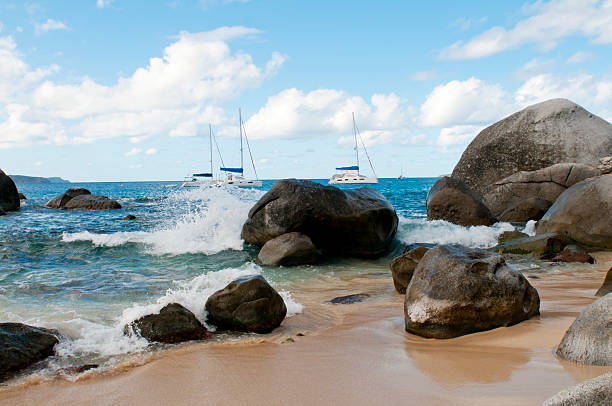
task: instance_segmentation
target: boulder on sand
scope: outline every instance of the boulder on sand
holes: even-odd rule
[[[532,197],[517,202],[513,204],[505,210],[499,215],[499,220],[503,222],[518,222],[523,223],[532,220],[540,220],[545,214],[548,209],[552,206],[552,202],[543,199]]]
[[[272,288],[261,275],[253,275],[236,279],[223,289],[216,292],[208,298],[205,307],[207,314],[207,321],[222,329],[262,333],[267,333],[278,327],[286,315],[287,309],[282,297]]]
[[[13,180],[8,176],[0,169],[0,210],[7,211],[11,211],[18,210],[20,206],[20,201],[18,191],[16,186]]]
[[[90,191],[84,188],[76,187],[72,187],[62,194],[50,200],[45,205],[50,208],[63,208],[68,201],[77,196],[84,195],[91,195]]]
[[[572,324],[565,334],[557,350],[557,355],[564,359],[583,364],[606,366],[612,366],[612,294],[609,293],[587,306]]]
[[[18,323],[0,323],[0,380],[9,374],[29,366],[53,354],[55,345],[59,342],[55,332],[47,329],[34,327]]]
[[[242,229],[242,238],[249,244],[261,246],[270,240],[284,234],[295,231],[300,232],[310,237],[315,246],[324,252],[344,256],[378,257],[387,253],[397,228],[398,218],[394,209],[385,197],[379,192],[371,188],[361,188],[354,190],[345,190],[304,180],[289,179],[276,182],[273,186],[251,209],[247,220]]]
[[[554,396],[545,401],[542,406],[599,406],[612,405],[612,371],[592,379],[587,380],[561,391]]]
[[[404,310],[406,331],[425,337],[445,339],[504,326],[514,325],[539,313],[539,296],[536,290],[523,275],[509,268],[501,256],[482,249],[472,249],[458,245],[440,245],[426,252],[414,272],[406,293]]]
[[[413,274],[414,270],[422,258],[429,249],[428,247],[422,246],[418,246],[396,258],[391,262],[390,267],[395,288],[399,293],[404,294]]]
[[[480,199],[465,183],[458,179],[449,177],[444,177],[436,182],[429,191],[426,199],[427,215],[428,220],[434,220],[438,219],[465,226],[473,226],[482,225],[489,226],[497,222],[496,218]]]
[[[547,233],[557,233],[562,234],[584,246],[597,248],[612,249],[612,200],[612,175],[603,175],[598,177],[588,179],[574,185],[561,194],[545,215],[538,223],[536,229],[536,234],[541,235]]]
[[[272,239],[266,242],[260,251],[257,258],[259,262],[263,265],[294,266],[298,265],[311,264],[315,263],[318,258],[318,253],[316,248],[309,237],[299,232],[291,232]]]
[[[65,209],[97,210],[102,210],[121,209],[122,207],[118,202],[109,198],[105,196],[99,195],[81,195],[73,198],[68,201],[63,207]]]
[[[612,268],[610,268],[607,273],[605,277],[604,281],[601,286],[596,293],[595,296],[603,296],[611,292],[612,292]]]
[[[479,133],[466,149],[451,175],[462,180],[480,195],[484,197],[494,183],[519,171],[533,171],[559,163],[571,162],[597,165],[600,158],[612,155],[612,125],[572,102],[564,99],[554,99],[530,106],[488,127]]]
[[[177,343],[185,341],[206,339],[210,337],[211,335],[206,328],[195,316],[192,312],[177,303],[170,303],[161,309],[159,314],[152,314],[144,316],[134,321],[125,327],[124,332],[128,334],[134,333],[150,341],[169,343]]]

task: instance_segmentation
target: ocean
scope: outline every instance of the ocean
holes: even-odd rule
[[[239,276],[256,273],[262,274],[282,295],[288,307],[288,318],[304,311],[304,305],[294,298],[291,290],[300,283],[323,276],[333,278],[369,271],[369,275],[390,276],[389,263],[409,243],[458,243],[474,247],[494,247],[500,232],[514,229],[509,223],[502,223],[489,227],[462,227],[442,221],[426,222],[426,193],[438,178],[409,178],[405,179],[383,179],[375,186],[394,206],[400,219],[396,240],[388,256],[376,260],[328,259],[317,265],[291,268],[261,267],[254,262],[259,249],[244,245],[240,237],[241,229],[251,207],[275,182],[265,180],[263,189],[185,189],[164,187],[181,182],[151,182],[40,184],[20,185],[19,190],[29,198],[23,201],[21,210],[0,218],[0,321],[22,323],[56,329],[63,335],[56,349],[57,355],[47,361],[46,370],[53,371],[86,364],[96,364],[111,368],[124,359],[153,351],[157,348],[144,340],[123,335],[123,325],[144,315],[159,311],[167,303],[178,302],[194,312],[200,320],[205,321],[204,305],[208,296]],[[43,204],[73,186],[88,188],[93,193],[108,196],[120,202],[123,209],[110,211],[74,211],[47,209]],[[127,214],[138,216],[140,220],[122,221]],[[326,184],[327,180],[314,180]]]

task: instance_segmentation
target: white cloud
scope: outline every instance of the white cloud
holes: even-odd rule
[[[134,156],[139,154],[143,151],[141,149],[137,148],[132,148],[131,150],[125,153],[124,152],[124,156]]]
[[[110,5],[114,0],[97,0],[96,3],[96,7],[99,8],[104,8]]]
[[[435,71],[422,71],[418,72],[415,72],[410,75],[409,78],[414,81],[426,81],[435,79],[439,76],[438,75]]]
[[[496,26],[474,37],[466,42],[459,41],[442,50],[439,55],[442,59],[475,59],[484,57],[528,44],[534,44],[544,51],[555,48],[559,40],[565,37],[578,35],[588,38],[594,43],[605,44],[612,43],[612,0],[553,0],[548,2],[537,2],[527,9],[532,15],[520,21],[511,29]]]
[[[546,59],[534,58],[527,62],[513,74],[518,79],[524,80],[529,78],[533,76],[551,71],[554,67],[556,61]]]
[[[452,127],[444,128],[441,130],[436,142],[438,145],[446,147],[447,146],[467,143],[473,139],[481,130],[485,128],[484,126],[466,125],[458,125]]]
[[[51,19],[47,19],[47,21],[43,23],[35,23],[35,30],[36,34],[40,34],[45,33],[50,31],[61,30],[67,30],[68,28],[63,22]]]
[[[35,166],[42,166],[43,164],[43,162],[41,161],[37,161],[35,164]]]
[[[515,93],[516,103],[521,106],[525,106],[553,98],[567,98],[580,104],[593,106],[606,110],[612,108],[612,79],[582,73],[567,77],[556,76],[549,74],[544,74],[535,76],[526,81]]]
[[[574,54],[567,59],[566,63],[569,64],[578,64],[584,62],[592,57],[592,54],[587,52],[581,51],[579,51]]]
[[[146,156],[147,155],[154,155],[158,153],[158,150],[155,148],[150,148],[145,151]]]

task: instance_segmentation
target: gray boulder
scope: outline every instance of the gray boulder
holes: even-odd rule
[[[562,234],[554,233],[545,234],[534,236],[529,236],[511,240],[505,243],[498,245],[493,249],[497,252],[507,254],[534,254],[538,255],[547,254],[556,254],[562,252],[563,248],[572,241]]]
[[[287,309],[282,297],[272,288],[261,275],[253,275],[240,278],[233,281],[223,289],[216,292],[208,298],[205,306],[207,314],[207,321],[215,325],[221,329],[262,333],[267,333],[279,326],[286,315]]]
[[[47,329],[34,327],[18,323],[0,323],[0,379],[7,377],[8,375],[44,359],[54,353],[54,346],[59,342],[55,332]]]
[[[452,176],[460,179],[483,197],[496,182],[520,171],[533,171],[559,163],[569,162],[597,165],[601,157],[612,155],[612,125],[572,102],[564,99],[554,99],[530,106],[488,127],[479,133],[466,149],[453,171]]]
[[[316,248],[309,237],[299,232],[292,232],[281,235],[266,242],[260,251],[257,258],[259,262],[263,265],[294,266],[308,264],[312,264],[316,262],[318,258],[318,253]]]
[[[509,268],[502,257],[485,250],[468,248],[458,245],[441,245],[428,251],[420,261],[407,288],[404,309],[406,331],[425,337],[446,339],[499,327],[514,325],[539,313],[539,297],[536,289],[532,287],[523,275]]]
[[[326,253],[346,256],[379,257],[387,252],[396,232],[398,220],[395,210],[381,193],[371,188],[361,188],[354,190],[345,190],[304,180],[288,179],[276,182],[270,190],[251,209],[247,220],[242,229],[242,237],[247,243],[260,246],[272,239],[284,234],[295,231],[300,232],[310,237],[316,247]]]
[[[0,210],[7,211],[12,211],[20,209],[20,201],[18,191],[16,186],[13,180],[8,176],[0,169]]]
[[[530,220],[540,220],[545,214],[547,210],[554,204],[550,201],[539,198],[534,197],[519,201],[513,204],[505,210],[499,215],[499,220],[503,222],[526,222]]]
[[[610,268],[607,273],[603,282],[601,286],[596,293],[595,296],[602,296],[606,295],[611,292],[612,292],[612,268]]]
[[[547,212],[545,216],[538,222],[536,229],[536,235],[554,232],[565,235],[583,246],[608,249],[612,249],[612,199],[612,175],[604,175],[588,179],[578,183],[564,191]]]
[[[390,267],[395,288],[400,294],[405,294],[406,289],[419,262],[429,249],[424,246],[419,246],[407,252],[396,258],[391,262]]]
[[[99,195],[79,195],[69,200],[63,207],[65,209],[97,210],[102,210],[121,209],[122,207],[118,202],[109,198],[105,196]]]
[[[599,161],[599,166],[598,164],[597,168],[600,172],[601,175],[608,174],[612,173],[612,156],[608,156],[603,158],[602,157]]]
[[[73,198],[77,196],[84,195],[91,195],[90,191],[84,188],[74,187],[69,189],[64,193],[50,200],[45,205],[50,208],[62,208]]]
[[[608,366],[612,366],[612,294],[609,293],[589,305],[576,319],[567,331],[560,344],[557,350],[557,355],[564,359],[582,364]]]
[[[497,219],[474,192],[464,183],[459,179],[448,177],[444,177],[437,181],[429,191],[426,199],[427,215],[428,220],[434,220],[439,219],[464,226],[491,225],[498,221]]]
[[[558,393],[544,402],[542,406],[599,406],[612,405],[612,371],[592,379],[587,380],[569,388],[563,390]]]
[[[136,334],[150,341],[169,343],[177,343],[186,341],[207,339],[211,336],[206,328],[195,316],[192,312],[177,303],[171,303],[162,308],[158,314],[152,314],[144,316],[126,326],[124,330],[126,334]]]

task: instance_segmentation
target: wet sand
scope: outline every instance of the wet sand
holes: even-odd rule
[[[612,370],[612,367],[586,367],[560,360],[553,354],[563,335],[576,316],[591,302],[612,263],[612,253],[599,253],[596,266],[573,266],[571,271],[548,273],[536,270],[526,273],[540,294],[542,315],[517,325],[447,340],[425,339],[406,333],[403,327],[403,296],[393,291],[392,281],[379,268],[366,275],[319,279],[297,287],[293,296],[305,306],[304,313],[285,320],[282,326],[269,337],[260,336],[247,342],[192,344],[157,355],[141,366],[119,368],[110,374],[87,373],[75,382],[59,380],[0,389],[0,405],[205,405],[209,404],[292,405],[416,404],[433,405],[538,405],[561,389]],[[323,302],[334,297],[353,293],[368,293],[371,297],[362,303],[347,305],[332,305]]]

